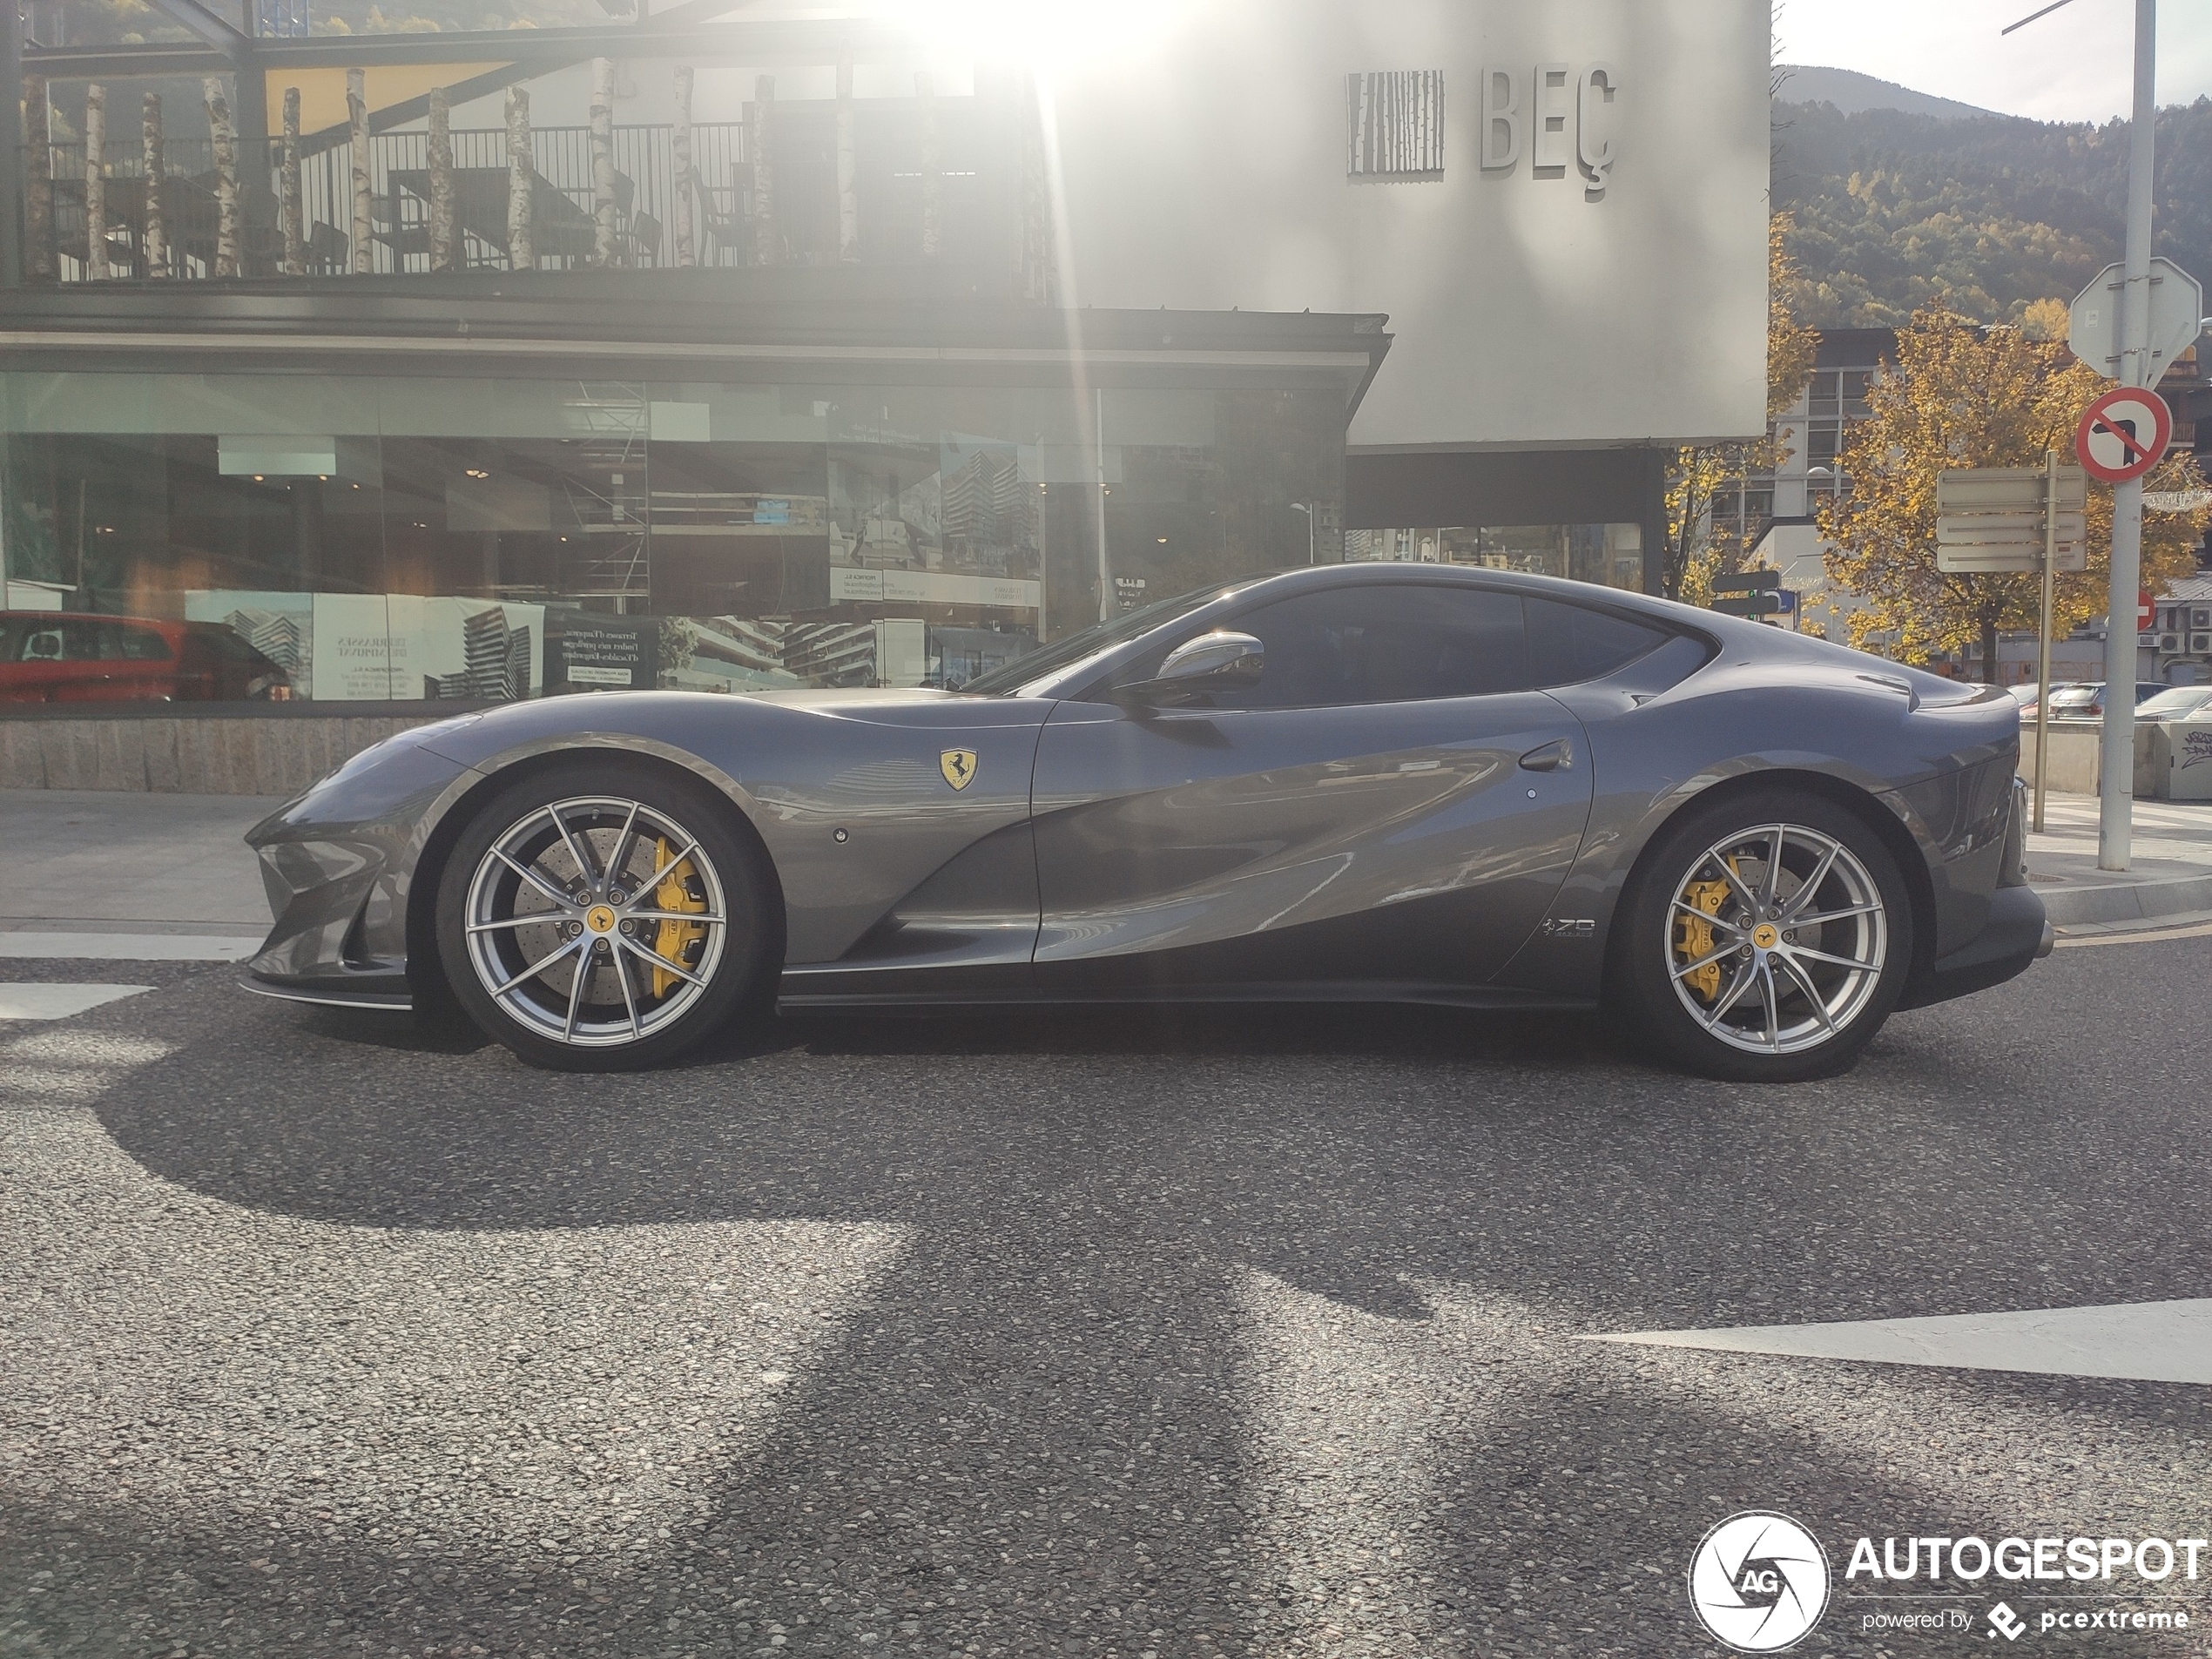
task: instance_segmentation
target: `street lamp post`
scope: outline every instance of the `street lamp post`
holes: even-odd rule
[[[2105,658],[2105,705],[2100,738],[2099,868],[2126,871],[2130,864],[2137,644],[2134,622],[2140,587],[2143,483],[2138,479],[2114,485]],[[2116,329],[2121,357],[2117,379],[2122,386],[2149,388],[2156,378],[2151,361],[2151,260],[2155,149],[2155,59],[2156,0],[2135,0],[2132,118],[2122,290]],[[2000,32],[2007,34],[2072,2],[2055,0]]]
[[[1305,516],[1308,525],[1309,567],[1316,563],[1315,523],[1314,503],[1294,502],[1290,504],[1293,509],[1300,512]]]

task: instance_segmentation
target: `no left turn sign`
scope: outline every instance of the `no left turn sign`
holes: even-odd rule
[[[2087,472],[2101,482],[2115,484],[2144,476],[2162,458],[2172,434],[2172,415],[2156,392],[2123,387],[2101,395],[2084,415],[2076,433],[2076,450]]]

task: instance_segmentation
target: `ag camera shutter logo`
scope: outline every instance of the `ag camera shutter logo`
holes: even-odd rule
[[[1830,1599],[1831,1569],[1824,1550],[1808,1530],[1786,1516],[1767,1512],[1745,1512],[1726,1518],[1706,1534],[1691,1559],[1688,1589],[1692,1608],[1709,1633],[1727,1648],[1743,1653],[1772,1653],[1791,1648],[1811,1630],[1822,1616]]]

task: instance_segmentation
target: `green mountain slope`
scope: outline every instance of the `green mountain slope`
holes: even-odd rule
[[[2014,320],[2036,300],[2070,299],[2106,264],[2121,257],[2128,143],[2127,124],[2053,124],[2013,118],[1942,118],[1878,108],[1844,116],[1831,105],[1775,103],[1774,204],[1797,218],[1791,250],[1805,273],[1795,297],[1801,319],[1819,327],[1892,326],[1935,297],[1981,320]],[[2212,98],[2159,112],[2156,251],[2212,282]]]

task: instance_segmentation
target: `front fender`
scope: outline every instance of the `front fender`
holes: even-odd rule
[[[813,965],[839,960],[905,897],[969,846],[1028,817],[1036,739],[1050,705],[1041,700],[955,698],[939,693],[860,692],[747,697],[644,692],[556,699],[500,710],[443,737],[442,752],[483,781],[550,755],[604,750],[655,756],[699,778],[732,802],[762,840],[784,897],[787,965]],[[475,786],[465,781],[426,811],[426,838]],[[973,773],[956,785],[945,770],[945,756],[957,750],[974,752]]]

